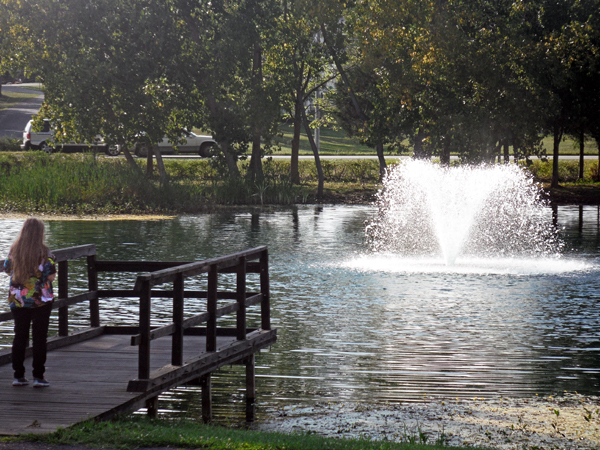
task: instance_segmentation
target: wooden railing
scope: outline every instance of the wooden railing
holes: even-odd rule
[[[132,334],[131,343],[139,346],[138,382],[130,385],[130,390],[137,390],[149,384],[139,382],[150,378],[150,351],[151,341],[160,337],[172,335],[171,365],[179,366],[183,365],[183,337],[186,332],[206,333],[206,352],[217,351],[217,336],[229,331],[217,328],[217,319],[225,315],[235,313],[237,317],[235,335],[238,341],[246,340],[247,331],[246,309],[252,305],[261,304],[261,317],[260,330],[271,330],[268,255],[267,247],[260,247],[221,257],[195,262],[135,261],[100,261],[96,259],[96,248],[94,244],[90,244],[53,251],[58,268],[57,285],[57,296],[52,309],[58,309],[58,336],[48,339],[48,349],[58,348],[102,334]],[[99,298],[134,297],[139,298],[139,324],[135,326],[100,326]],[[69,297],[69,261],[83,257],[87,259],[88,291]],[[98,289],[98,274],[102,272],[146,272],[137,276],[133,289]],[[171,297],[173,301],[173,323],[156,328],[151,327],[152,301],[154,297]],[[69,333],[69,306],[85,301],[89,301],[90,328]],[[205,299],[207,303],[206,312],[184,319],[184,303],[186,298]],[[204,273],[208,276],[207,291],[184,290],[184,279]],[[218,291],[218,277],[219,273],[236,273],[236,291],[232,292]],[[260,274],[260,293],[249,293],[246,289],[246,278],[249,273]],[[173,290],[153,290],[152,286],[172,282]],[[0,365],[10,362],[10,350],[0,355]],[[10,312],[0,313],[0,322],[13,319]],[[217,302],[221,299],[231,299],[236,301],[217,308]],[[205,329],[194,328],[201,324],[207,324]]]
[[[246,318],[246,310],[249,305],[261,304],[261,330],[271,330],[270,315],[268,252],[264,246],[230,255],[171,267],[138,276],[133,290],[140,293],[139,326],[139,334],[132,337],[132,345],[139,345],[138,380],[147,380],[150,376],[150,341],[168,335],[172,335],[172,366],[182,366],[183,352],[183,336],[185,331],[202,323],[206,323],[206,352],[213,352],[217,351],[217,319],[227,314],[236,313],[237,317],[235,330],[237,340],[245,340],[247,331]],[[168,295],[172,293],[173,303],[173,320],[171,324],[153,329],[151,327],[151,299],[156,293],[151,290],[152,286],[172,282],[174,290],[161,293]],[[207,311],[184,320],[184,301],[186,297],[205,298],[207,302]],[[184,289],[184,279],[204,273],[208,274],[207,292],[193,291],[187,293]],[[236,273],[236,292],[218,292],[218,273]],[[260,273],[260,292],[248,294],[246,290],[246,277],[248,273]],[[217,299],[234,299],[235,302],[217,308]],[[131,384],[130,389],[135,390]]]

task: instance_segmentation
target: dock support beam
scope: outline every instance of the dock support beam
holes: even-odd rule
[[[256,389],[255,376],[255,356],[251,355],[246,358],[244,362],[246,367],[246,422],[253,422],[255,418]]]
[[[200,383],[202,391],[202,419],[204,423],[208,423],[212,421],[212,407],[211,384],[211,373],[201,376],[200,379]]]
[[[156,419],[158,415],[158,396],[146,400],[147,415],[152,419]]]

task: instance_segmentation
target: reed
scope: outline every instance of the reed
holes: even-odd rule
[[[50,155],[34,152],[0,152],[0,210],[10,212],[76,214],[98,214],[191,213],[204,211],[218,205],[290,205],[316,202],[317,174],[314,160],[299,161],[300,184],[291,184],[289,160],[266,158],[263,163],[264,178],[251,181],[248,172],[248,161],[239,161],[241,179],[233,179],[227,176],[212,159],[165,159],[165,166],[169,179],[168,184],[161,183],[157,172],[150,177],[143,175],[145,161],[139,160],[140,171],[133,170],[123,158],[110,158],[94,153],[65,154],[61,153]],[[327,202],[366,202],[378,188],[379,170],[377,161],[372,159],[322,160]],[[529,168],[537,181],[544,181],[551,178],[551,164],[536,160]],[[560,161],[561,182],[577,180],[577,161]],[[597,161],[586,161],[586,183],[594,180],[598,175]]]

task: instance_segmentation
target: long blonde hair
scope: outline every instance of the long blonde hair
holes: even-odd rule
[[[10,248],[10,253],[13,283],[22,285],[28,281],[38,270],[38,266],[48,258],[49,250],[45,243],[45,228],[43,222],[36,218],[28,218],[24,223],[22,228],[17,238]]]

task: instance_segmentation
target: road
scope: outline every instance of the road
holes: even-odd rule
[[[21,138],[25,126],[30,119],[32,115],[37,113],[43,100],[43,93],[38,91],[40,95],[34,98],[23,99],[20,103],[9,109],[0,112],[0,137]],[[26,86],[38,87],[39,83],[32,83],[27,85],[17,85],[11,84],[2,86],[3,92],[9,92],[32,93],[37,91],[21,87]],[[320,159],[378,159],[374,153],[373,155],[320,155]],[[165,154],[164,158],[196,159],[201,157],[193,155],[169,155]],[[385,155],[386,160],[401,159],[411,158],[407,155]],[[577,160],[580,158],[575,155],[561,155],[560,160]],[[270,155],[275,159],[289,159],[290,155]],[[301,155],[298,159],[307,160],[314,159],[313,155]],[[599,156],[591,155],[585,155],[585,159],[597,159]],[[453,156],[452,159],[458,159]]]
[[[10,92],[31,94],[36,92],[40,94],[33,98],[24,98],[16,105],[6,110],[0,111],[0,137],[21,138],[26,124],[30,120],[32,115],[36,114],[41,106],[44,97],[42,91],[36,91],[22,87],[23,85],[6,84],[2,86],[2,93]],[[33,84],[33,86],[39,86],[38,82]]]

